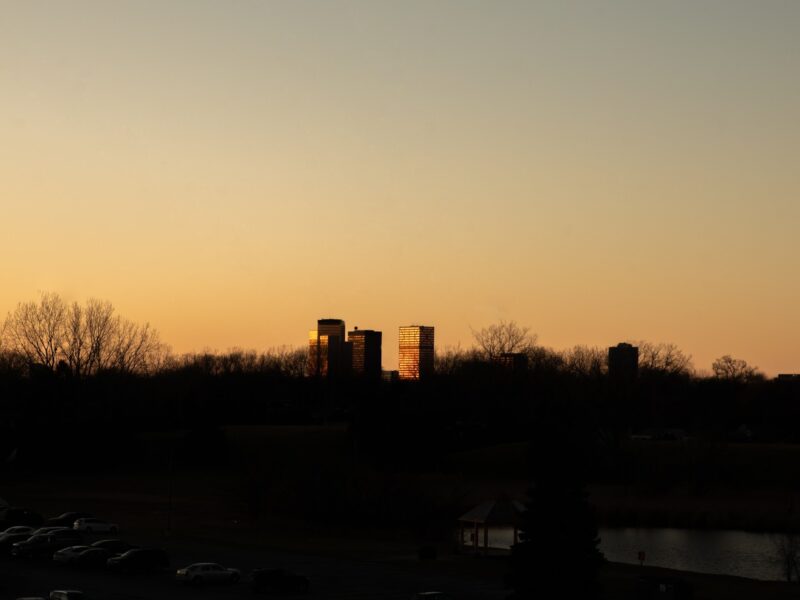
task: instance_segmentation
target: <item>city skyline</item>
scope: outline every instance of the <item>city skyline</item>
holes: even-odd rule
[[[164,0],[0,0],[0,551],[0,596],[20,599],[48,596],[172,599],[181,581],[203,596],[290,595],[337,598],[640,600],[644,597],[796,598],[800,576],[795,465],[800,457],[800,168],[800,0],[503,0]]]
[[[706,370],[723,353],[741,357],[770,375],[796,371],[800,348],[800,283],[796,279],[800,250],[793,226],[800,220],[800,187],[794,157],[800,154],[800,57],[800,4],[780,2],[676,2],[648,7],[632,1],[589,3],[365,2],[242,2],[235,5],[177,0],[158,5],[80,0],[73,2],[5,2],[0,29],[0,109],[0,194],[4,209],[0,253],[4,257],[0,315],[48,290],[71,300],[108,299],[129,319],[153,324],[177,353],[235,347],[304,346],[308,315],[339,314],[355,325],[384,323],[384,363],[397,364],[397,323],[436,323],[438,347],[471,345],[471,330],[505,319],[529,325],[546,347],[607,346],[620,340],[670,341],[692,354],[695,367]]]
[[[411,325],[399,326],[394,363],[383,363],[383,330],[365,329],[356,326],[348,333],[345,319],[327,317],[318,319],[316,328],[309,330],[305,347],[307,351],[306,375],[314,377],[353,375],[365,375],[376,378],[380,373],[401,373],[400,379],[417,379],[420,373],[418,369],[412,374],[411,363],[418,365],[425,362],[424,371],[434,372],[433,357],[440,352],[484,352],[480,336],[483,332],[470,327],[471,337],[467,344],[454,346],[433,343],[435,326]],[[726,352],[716,357],[709,366],[697,364],[690,351],[671,342],[631,338],[616,342],[614,346],[579,344],[563,348],[540,343],[538,334],[512,320],[501,319],[498,323],[488,324],[489,328],[509,326],[527,335],[526,345],[562,353],[589,351],[603,354],[607,351],[607,366],[609,375],[615,378],[614,371],[633,373],[638,370],[639,349],[635,344],[644,344],[657,353],[675,353],[690,374],[704,377],[711,376],[715,370],[714,364],[718,359],[731,360],[731,352]],[[223,349],[206,346],[199,350],[178,351],[148,322],[134,323],[118,312],[111,302],[91,298],[88,305],[100,306],[125,323],[143,332],[167,354],[174,356],[234,352],[264,352],[294,350],[303,347],[281,343],[270,346],[252,346],[234,345]],[[73,309],[86,312],[87,308],[57,293],[50,292],[41,294],[40,299],[19,303],[13,315],[9,312],[8,319],[19,319],[19,308],[28,307],[46,312],[50,310],[44,303],[58,302],[65,311],[62,317],[66,318]],[[739,356],[733,356],[737,362],[742,362],[754,371],[770,378],[798,377],[796,367],[773,373]],[[499,354],[500,362],[511,368],[519,368],[528,362],[524,351]],[[0,345],[0,349],[13,351],[15,341],[8,336],[6,346]],[[0,319],[0,341],[3,342],[4,327],[9,323]],[[403,346],[417,355],[407,354],[404,367]]]

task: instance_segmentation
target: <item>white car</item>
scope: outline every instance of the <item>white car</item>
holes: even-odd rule
[[[75,521],[73,527],[74,530],[89,533],[101,532],[115,534],[118,532],[118,528],[117,524],[112,523],[96,518],[82,518]]]
[[[222,583],[235,583],[239,581],[242,573],[236,569],[227,568],[217,563],[196,563],[176,571],[176,580],[197,585],[201,584]]]
[[[74,546],[70,546],[57,551],[53,555],[53,560],[57,562],[67,564],[72,563],[79,554],[90,548],[89,546],[79,545]]]

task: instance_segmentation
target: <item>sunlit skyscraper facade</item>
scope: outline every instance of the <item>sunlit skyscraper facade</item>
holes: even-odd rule
[[[418,380],[426,378],[434,373],[434,326],[415,326],[400,326],[399,331],[399,377],[403,380]]]

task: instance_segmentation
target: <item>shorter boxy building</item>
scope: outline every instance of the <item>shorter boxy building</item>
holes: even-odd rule
[[[348,343],[351,348],[351,367],[353,375],[359,377],[368,377],[377,379],[381,377],[382,359],[382,332],[373,330],[361,330],[355,327],[355,330],[348,332]]]

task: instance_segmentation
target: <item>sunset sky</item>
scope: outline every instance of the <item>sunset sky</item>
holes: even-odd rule
[[[384,330],[384,368],[397,368],[397,327],[412,323],[435,325],[438,346],[471,344],[471,329],[509,318],[538,332],[540,343],[560,349],[578,344],[605,346],[627,339],[675,342],[704,370],[721,354],[733,354],[772,374],[800,370],[800,1],[587,2],[308,1],[0,0],[0,316],[47,290],[75,300],[107,298],[128,318],[152,323],[175,351],[302,345],[318,317],[340,317],[351,326]]]

